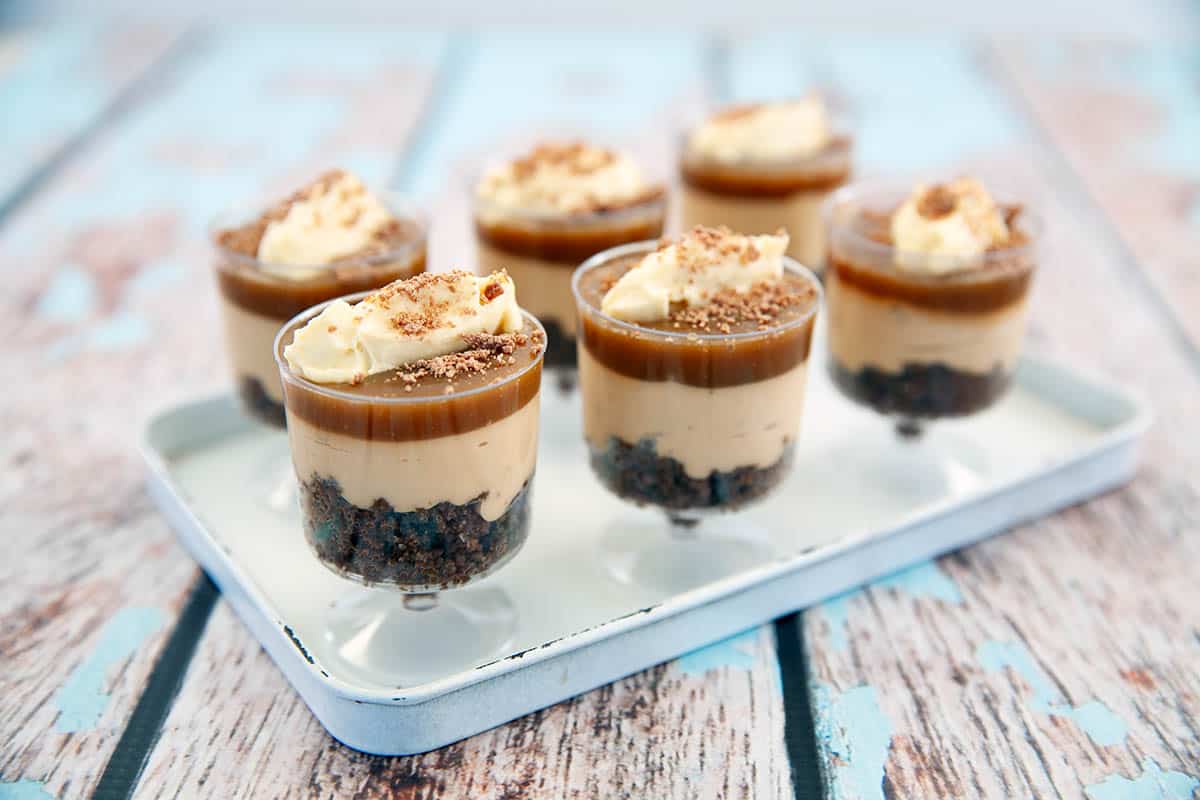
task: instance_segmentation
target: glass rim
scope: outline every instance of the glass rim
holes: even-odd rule
[[[291,383],[324,396],[353,403],[370,403],[378,405],[403,405],[446,402],[472,396],[503,387],[522,377],[535,367],[543,363],[546,350],[545,344],[546,334],[544,327],[538,318],[523,308],[519,308],[523,318],[528,323],[532,323],[536,332],[541,332],[544,344],[541,353],[527,365],[498,382],[433,397],[415,396],[375,397],[338,390],[296,374],[283,356],[283,337],[306,324],[334,302],[343,301],[354,304],[378,290],[369,290],[330,299],[307,309],[294,316],[282,325],[273,340],[273,355],[283,383]],[[284,407],[288,406],[285,392]]]
[[[408,196],[394,191],[374,192],[385,200],[385,204],[396,219],[413,223],[418,229],[418,235],[397,248],[338,260],[330,263],[306,265],[271,262],[236,252],[218,242],[218,234],[237,225],[236,220],[257,219],[267,205],[249,201],[232,204],[214,216],[207,225],[207,234],[211,245],[221,258],[229,262],[279,275],[285,275],[289,272],[330,272],[341,269],[374,266],[391,263],[413,255],[427,248],[430,226],[428,213]]]
[[[791,169],[796,171],[807,170],[817,170],[832,164],[844,163],[848,172],[852,168],[854,145],[854,138],[852,134],[835,132],[834,137],[824,148],[813,154],[801,157],[768,158],[741,157],[731,161],[725,161],[694,152],[690,145],[691,129],[680,134],[679,159],[681,164],[689,163],[704,166],[713,166],[733,170],[768,170]],[[843,138],[847,141],[845,147],[833,147],[835,138]]]
[[[691,161],[698,164],[719,166],[731,169],[777,169],[787,167],[798,169],[822,166],[822,162],[832,162],[843,156],[848,166],[852,166],[856,140],[852,118],[844,111],[831,108],[826,95],[820,94],[825,103],[830,136],[829,142],[820,151],[803,157],[771,158],[740,157],[732,161],[723,161],[694,152],[690,144],[691,137],[696,130],[719,113],[740,106],[769,105],[802,100],[804,95],[754,101],[721,103],[709,106],[703,112],[689,119],[681,126],[677,135],[680,163]],[[839,140],[845,140],[845,147],[837,148],[833,146]]]
[[[993,263],[1031,254],[1041,242],[1044,231],[1044,223],[1040,214],[1025,203],[1021,203],[1020,226],[1030,240],[1022,245],[985,251],[981,256],[964,256],[926,253],[919,251],[903,250],[893,245],[879,242],[865,235],[849,221],[841,221],[836,218],[837,211],[848,208],[856,215],[868,206],[863,200],[870,195],[896,195],[902,201],[917,183],[932,183],[928,181],[911,180],[907,182],[898,179],[854,182],[833,191],[822,203],[821,216],[831,247],[835,235],[849,237],[855,246],[873,254],[887,257],[889,262],[902,253],[907,260],[926,259],[931,263],[954,265],[962,263]],[[962,276],[964,270],[949,270],[932,276],[944,280],[955,275]]]
[[[496,213],[497,224],[501,225],[506,222],[529,223],[566,228],[586,225],[598,222],[618,222],[654,211],[665,217],[669,192],[665,182],[656,182],[650,185],[656,193],[632,204],[607,209],[557,213],[516,209],[506,209]],[[482,213],[496,207],[479,198],[473,187],[471,194],[472,219],[477,224],[487,224],[481,221]],[[477,183],[471,185],[476,188]]]
[[[805,278],[816,292],[816,299],[811,308],[804,315],[767,329],[734,333],[703,333],[667,331],[646,327],[637,323],[620,320],[605,313],[584,298],[580,289],[580,283],[583,275],[615,259],[636,253],[650,252],[659,246],[659,240],[645,240],[616,246],[600,252],[585,260],[573,273],[571,283],[573,297],[581,314],[583,309],[603,321],[606,325],[642,336],[675,342],[736,342],[768,337],[804,325],[814,318],[823,303],[824,291],[821,283],[813,271],[789,256],[782,256],[784,271]]]

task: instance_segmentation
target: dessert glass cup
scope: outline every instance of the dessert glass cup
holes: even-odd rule
[[[617,260],[651,253],[659,244],[651,241],[614,248],[591,258],[576,271],[573,287],[579,315],[579,370],[584,428],[594,474],[607,489],[628,502],[660,511],[662,516],[633,515],[613,525],[604,541],[604,564],[617,580],[672,591],[692,588],[759,564],[773,556],[764,532],[731,514],[767,496],[790,471],[802,416],[808,357],[821,289],[816,275],[786,256],[785,271],[809,283],[816,295],[811,311],[766,330],[723,334],[662,331],[611,318],[593,305],[581,287],[588,274]]]
[[[744,234],[770,234],[784,227],[790,237],[787,255],[821,275],[826,253],[825,231],[822,216],[822,206],[830,193],[847,182],[850,176],[853,144],[848,136],[838,134],[827,148],[814,156],[800,159],[721,162],[690,153],[687,136],[683,137],[680,154],[681,225],[685,231],[698,224],[712,227],[723,225]]]
[[[576,310],[571,288],[572,273],[581,263],[597,253],[619,245],[656,238],[662,235],[666,211],[666,197],[664,193],[637,204],[607,211],[554,215],[501,211],[476,198],[473,214],[476,234],[478,264],[483,275],[504,267],[519,287],[522,306],[538,317],[547,330],[546,366],[556,370],[560,387],[568,390],[573,386],[576,363]]]
[[[280,330],[274,346],[288,417],[288,433],[300,494],[304,534],[316,557],[327,569],[359,585],[335,604],[326,621],[325,638],[330,658],[344,670],[371,682],[410,685],[477,664],[501,652],[511,641],[517,626],[515,607],[500,588],[462,590],[504,566],[521,549],[529,532],[530,492],[537,452],[542,354],[495,383],[436,396],[355,394],[309,381],[295,374],[281,354],[296,330],[324,309],[324,303],[297,316]],[[528,328],[543,330],[536,318],[523,311]],[[369,293],[342,298],[354,304]]]
[[[274,265],[233,251],[219,243],[219,233],[252,222],[261,215],[261,206],[241,206],[225,211],[210,226],[210,237],[215,253],[215,268],[227,350],[244,414],[261,424],[280,429],[285,427],[283,396],[272,348],[280,327],[297,314],[317,304],[350,293],[378,288],[396,279],[425,271],[427,227],[424,216],[400,199],[384,195],[395,217],[413,225],[415,237],[393,250],[320,266]],[[249,489],[262,497],[268,506],[278,512],[291,515],[296,511],[296,492],[289,458],[281,442],[279,449],[255,467]]]
[[[869,218],[878,226],[909,195],[911,183],[850,185],[831,196],[825,209],[830,247],[826,284],[829,370],[833,382],[851,401],[885,415],[906,447],[875,453],[876,461],[894,461],[890,474],[897,484],[905,484],[930,497],[955,488],[967,488],[979,466],[968,469],[957,462],[985,464],[984,454],[953,456],[948,448],[928,441],[926,424],[932,420],[972,415],[990,407],[1007,392],[1022,348],[1040,230],[1039,219],[1023,207],[1015,219],[1015,229],[1024,237],[1021,243],[982,254],[980,267],[939,275],[898,268],[897,260],[913,261],[940,259],[948,262],[959,257],[904,252],[868,236],[863,228]]]

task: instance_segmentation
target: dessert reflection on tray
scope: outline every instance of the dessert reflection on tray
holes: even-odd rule
[[[973,419],[942,421],[918,441],[899,447],[888,419],[847,402],[824,376],[823,331],[818,327],[812,355],[802,434],[791,469],[764,499],[736,512],[703,519],[695,531],[671,538],[661,510],[635,507],[606,489],[591,470],[587,445],[580,434],[581,396],[545,386],[541,399],[537,470],[529,488],[529,531],[519,552],[494,573],[468,587],[444,592],[446,602],[461,594],[469,604],[481,590],[498,617],[493,628],[512,632],[501,652],[519,652],[609,623],[690,591],[713,586],[734,567],[746,574],[758,567],[790,563],[806,552],[809,559],[834,546],[898,531],[930,509],[947,509],[964,529],[974,524],[970,505],[983,493],[1020,479],[1036,477],[1094,447],[1108,435],[1109,427],[1046,393],[1051,386],[1073,386],[1058,371],[1017,380],[1009,395]],[[326,631],[339,617],[330,606],[384,604],[401,611],[401,595],[381,588],[374,598],[323,565],[305,537],[299,517],[285,519],[244,491],[259,465],[286,450],[286,434],[245,424],[216,428],[218,414],[233,414],[232,404],[204,410],[201,421],[181,420],[198,442],[167,451],[175,491],[202,517],[213,551],[224,551],[268,606],[261,611],[269,619],[284,620],[320,667],[355,687],[410,685],[456,674],[453,654],[424,653],[429,669],[402,682],[387,670],[354,671],[332,648],[337,639]],[[696,629],[692,647],[720,634]],[[493,660],[476,653],[459,653],[473,665]],[[795,606],[795,597],[778,597],[778,612]],[[369,636],[349,640],[350,647],[371,648]],[[846,588],[861,579],[851,575],[835,586]],[[695,546],[705,528],[710,542]],[[470,618],[487,618],[477,609]]]

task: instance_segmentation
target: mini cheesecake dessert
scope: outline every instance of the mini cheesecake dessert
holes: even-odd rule
[[[230,213],[214,224],[213,239],[217,255],[216,268],[227,346],[243,408],[257,420],[282,427],[285,419],[282,394],[272,348],[277,333],[284,323],[305,309],[339,296],[376,288],[397,279],[424,272],[426,260],[426,232],[423,224],[369,192],[358,178],[339,169],[326,173],[273,207],[247,214]]]
[[[1008,387],[1021,350],[1034,271],[1035,219],[1020,206],[997,204],[978,180],[963,177],[946,184],[919,185],[910,192],[851,187],[836,194],[829,205],[830,265],[826,281],[829,322],[830,369],[834,382],[849,398],[903,421],[969,415],[992,405]]]
[[[663,232],[666,195],[662,186],[649,181],[630,155],[580,142],[538,144],[529,154],[488,169],[476,186],[474,215],[480,268],[483,273],[505,268],[521,288],[523,305],[543,323],[548,335],[546,364],[556,367],[572,367],[575,363],[576,316],[570,281],[574,270],[592,255],[618,245],[656,238]]]
[[[736,509],[767,494],[786,475],[799,434],[813,327],[821,292],[816,276],[786,257],[787,234],[744,236],[727,230],[698,227],[677,240],[624,246],[595,256],[578,270],[573,283],[580,316],[579,374],[583,403],[584,431],[594,471],[608,489],[630,502],[664,508],[673,519],[687,521],[707,511]]]
[[[686,137],[680,162],[682,223],[685,227],[724,225],[748,234],[766,234],[783,227],[790,237],[787,255],[814,270],[821,270],[826,256],[821,207],[830,192],[848,181],[851,169],[851,139],[833,130],[824,103],[816,96],[798,100],[744,105],[724,109],[698,126]]]
[[[275,345],[284,394],[292,457],[299,485],[303,524],[308,541],[325,567],[356,581],[420,593],[466,584],[495,570],[515,554],[527,536],[538,435],[539,390],[546,334],[535,318],[518,308],[513,281],[503,272],[481,277],[459,271],[403,279],[365,296],[336,300],[298,316],[281,330]]]

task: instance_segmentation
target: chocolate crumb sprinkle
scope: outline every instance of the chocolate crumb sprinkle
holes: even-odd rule
[[[467,349],[426,359],[422,359],[397,368],[387,380],[404,382],[406,392],[421,381],[431,379],[451,382],[457,379],[486,373],[515,365],[517,361],[514,354],[521,348],[533,343],[535,356],[540,354],[540,347],[544,346],[544,338],[540,332],[528,333],[519,331],[501,334],[475,333],[461,335]]]
[[[815,290],[808,286],[798,291],[795,287],[779,281],[764,281],[754,285],[744,293],[731,289],[724,289],[711,296],[708,303],[703,305],[687,306],[672,310],[667,320],[676,328],[685,327],[701,330],[729,333],[736,327],[752,324],[761,329],[769,328],[788,310],[809,305],[815,300]]]
[[[953,213],[957,207],[957,200],[955,195],[946,185],[938,184],[931,188],[921,196],[917,205],[917,211],[923,217],[930,220],[935,220]]]

